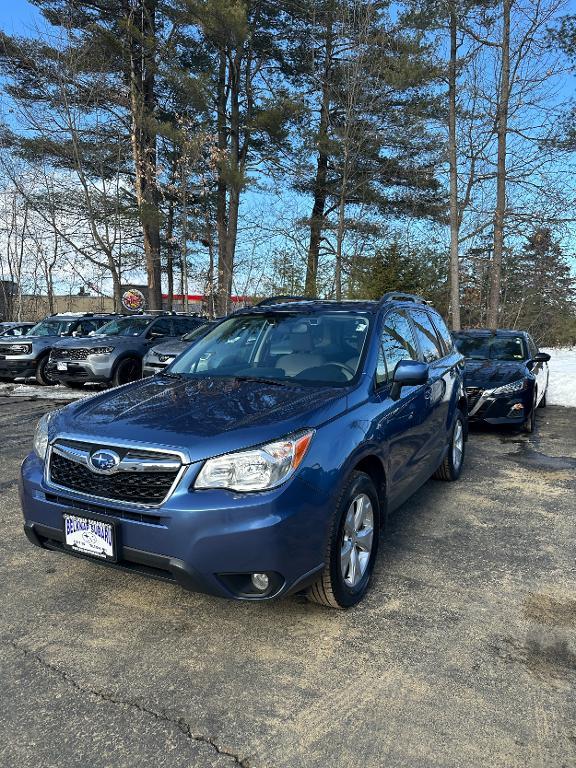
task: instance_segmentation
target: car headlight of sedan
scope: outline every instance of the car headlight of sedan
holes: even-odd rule
[[[33,441],[33,449],[35,453],[40,459],[44,460],[46,456],[48,445],[48,426],[54,414],[54,412],[44,414],[39,421],[36,429]]]
[[[527,388],[527,379],[523,378],[497,388],[493,390],[492,394],[498,395],[503,394],[510,394],[523,391]]]
[[[103,355],[110,354],[114,351],[114,347],[94,347],[90,349],[90,354],[93,355]]]
[[[32,350],[32,346],[29,344],[12,344],[6,348],[6,354],[29,354]]]
[[[294,434],[283,439],[251,449],[223,455],[206,461],[195,482],[195,489],[225,489],[242,492],[269,490],[276,487],[286,481],[296,470],[305,456],[314,434],[314,429]]]

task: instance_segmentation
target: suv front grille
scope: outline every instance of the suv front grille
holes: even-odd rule
[[[86,348],[53,348],[50,357],[54,359],[86,360],[90,352],[90,350]]]
[[[62,443],[57,443],[50,456],[49,467],[49,482],[60,487],[69,489],[92,497],[134,504],[149,505],[159,505],[167,497],[179,474],[182,465],[162,471],[157,470],[145,471],[119,471],[109,474],[102,474],[92,471],[86,462],[80,461],[73,456],[87,457],[97,449],[85,444],[86,451],[77,449],[78,443],[73,443],[68,446]],[[138,463],[138,452],[131,453],[129,449],[114,449],[123,454],[133,462]],[[171,454],[158,454],[157,458],[161,461],[167,459],[173,462],[176,457]],[[72,449],[71,459],[56,451],[66,451],[67,447]]]

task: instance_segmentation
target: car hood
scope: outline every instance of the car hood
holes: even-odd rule
[[[129,337],[123,336],[83,336],[81,337],[70,337],[60,340],[55,346],[59,348],[87,348],[107,346],[116,347],[127,346],[144,342],[143,338],[139,336],[133,336]]]
[[[0,337],[0,346],[4,346],[22,343],[30,343],[35,346],[39,346],[43,345],[48,346],[52,346],[62,337],[56,336],[35,336],[25,335],[25,336],[5,338],[7,337]]]
[[[316,427],[340,413],[346,406],[346,390],[323,387],[314,388],[290,385],[280,386],[258,382],[212,377],[193,379],[174,378],[161,375],[133,383],[74,403],[59,412],[50,425],[50,440],[58,434],[83,436],[102,443],[127,440],[142,445],[178,448],[187,454],[191,462],[274,440],[304,427]]]
[[[173,340],[161,342],[153,347],[155,353],[163,355],[172,355],[176,356],[190,347],[195,342],[191,341],[186,342],[179,339],[173,339]]]
[[[466,359],[465,364],[465,387],[478,387],[482,389],[492,389],[509,383],[526,376],[527,370],[524,362],[493,360],[478,360]]]

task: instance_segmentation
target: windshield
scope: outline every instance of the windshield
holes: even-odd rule
[[[59,321],[55,320],[48,320],[46,321],[42,321],[33,327],[27,334],[31,336],[57,336],[67,333],[72,326],[75,320],[63,320]]]
[[[272,313],[238,316],[222,322],[171,365],[167,372],[188,376],[204,376],[254,378],[277,382],[286,381],[331,385],[341,385],[351,380],[357,372],[369,325],[369,319],[360,313]]]
[[[212,324],[211,323],[207,323],[199,326],[189,331],[181,337],[183,341],[191,341],[200,337],[208,332]]]
[[[455,341],[457,348],[466,358],[471,359],[483,360],[488,359],[510,361],[521,361],[526,359],[524,348],[524,341],[521,336],[501,337],[494,336],[488,337],[464,336],[456,336]]]
[[[102,326],[95,335],[100,336],[138,336],[147,328],[151,321],[149,318],[137,317],[127,317],[114,320]]]

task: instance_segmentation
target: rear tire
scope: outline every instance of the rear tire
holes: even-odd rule
[[[377,491],[371,478],[363,472],[353,472],[341,493],[337,503],[328,539],[324,569],[316,582],[308,588],[307,597],[309,601],[328,607],[339,609],[346,609],[360,602],[367,590],[377,554],[380,526],[380,508]]]
[[[58,382],[57,380],[53,379],[47,371],[47,366],[49,359],[49,355],[44,355],[38,362],[36,368],[35,376],[37,383],[41,386],[55,386]]]
[[[464,418],[459,409],[456,414],[448,451],[442,463],[434,473],[433,477],[440,480],[452,482],[457,480],[460,476],[465,459],[466,433]]]
[[[116,368],[111,382],[113,387],[120,386],[139,379],[142,377],[142,365],[140,360],[136,358],[125,358],[119,362]]]

